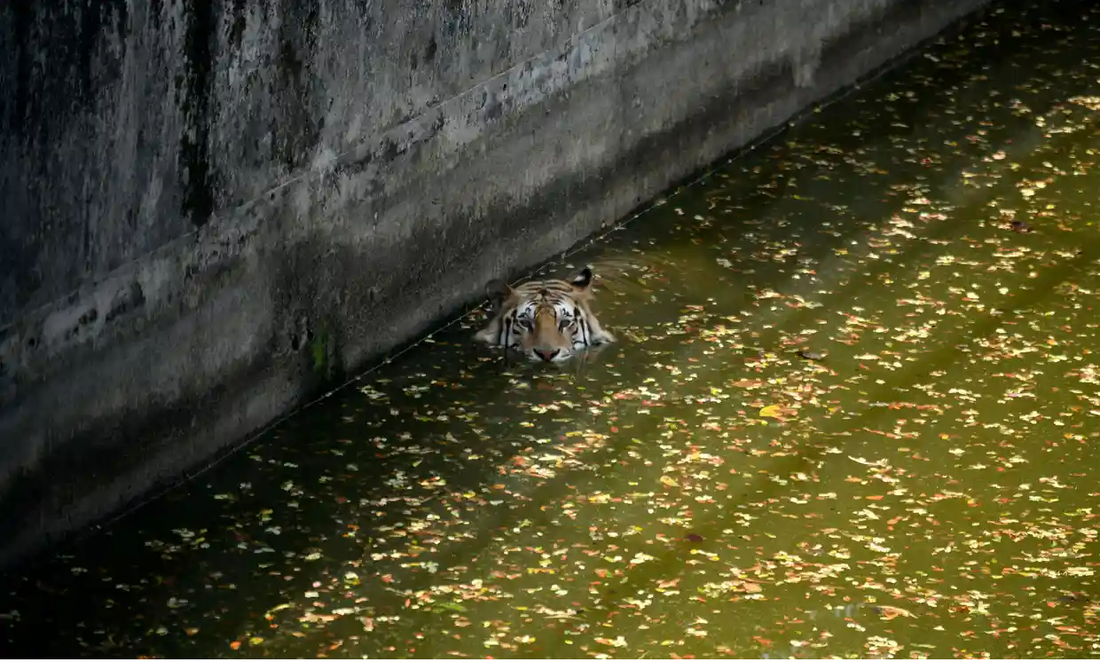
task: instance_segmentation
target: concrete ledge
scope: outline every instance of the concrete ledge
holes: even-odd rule
[[[243,9],[191,9],[186,1],[145,16],[124,3],[88,1],[69,9],[12,5],[0,10],[0,43],[15,44],[0,68],[0,83],[18,91],[0,110],[0,194],[10,202],[0,244],[0,341],[0,563],[10,562],[165,486],[313,395],[478,299],[485,280],[528,269],[621,217],[677,180],[758,136],[982,5],[984,1],[880,0],[614,1],[576,9],[547,4],[538,27],[533,3],[431,2],[409,15],[399,4],[365,9],[353,0],[302,0],[293,14],[270,1]],[[27,70],[32,55],[55,54],[71,23],[87,29],[80,103],[56,117],[35,115],[63,98],[71,70]]]

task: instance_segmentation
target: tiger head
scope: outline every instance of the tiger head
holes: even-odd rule
[[[569,281],[553,279],[528,282],[512,288],[497,279],[486,284],[486,294],[495,305],[495,311],[488,325],[476,334],[475,338],[490,345],[520,352],[533,361],[558,362],[567,360],[586,347],[609,343],[615,340],[613,335],[603,329],[590,308],[590,303],[594,297],[591,287],[593,279],[592,269],[584,268]]]

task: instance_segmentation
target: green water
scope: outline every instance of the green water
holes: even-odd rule
[[[597,309],[621,342],[561,369],[513,363],[469,341],[483,317],[464,320],[292,420],[195,481],[64,554],[2,583],[0,649],[7,655],[249,657],[1090,657],[1100,655],[1100,592],[1095,583],[1100,487],[1094,479],[1100,438],[1100,359],[1091,351],[1100,325],[1100,267],[1093,202],[1100,193],[1100,26],[1100,10],[1038,2],[995,13],[688,188],[553,269],[557,276],[588,262],[605,274]],[[1012,219],[1025,222],[1032,232],[1013,232]]]

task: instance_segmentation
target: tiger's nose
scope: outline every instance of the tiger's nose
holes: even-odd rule
[[[557,349],[539,349],[537,348],[533,350],[539,357],[548,362],[553,360],[561,351]]]

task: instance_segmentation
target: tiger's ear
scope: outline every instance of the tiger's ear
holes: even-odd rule
[[[498,279],[493,279],[488,282],[485,287],[485,293],[487,297],[493,304],[498,305],[509,298],[513,293],[512,288],[504,282]]]
[[[571,281],[573,287],[582,290],[589,288],[592,283],[594,275],[590,267],[585,267],[574,276]]]

